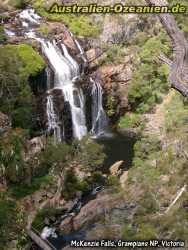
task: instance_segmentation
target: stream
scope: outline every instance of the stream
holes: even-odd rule
[[[135,138],[130,137],[119,132],[108,133],[107,136],[96,138],[97,142],[104,146],[104,151],[107,157],[104,163],[103,170],[104,172],[108,172],[109,166],[120,160],[124,161],[123,169],[127,170],[131,166],[133,157],[134,156],[133,151],[134,144],[135,142]],[[95,224],[92,224],[76,232],[73,232],[67,235],[63,235],[57,234],[57,237],[49,237],[47,238],[53,246],[55,246],[58,250],[62,250],[62,248],[69,244],[70,240],[82,240],[86,239],[87,233],[91,231],[95,226]],[[81,208],[85,205],[90,201],[96,198],[97,193],[105,188],[105,179],[104,181],[104,186],[100,186],[96,187],[88,193],[82,196],[80,200],[78,199],[75,203],[74,207],[63,215],[61,215],[60,222],[61,222],[66,218],[72,213],[78,214]],[[35,246],[36,247],[31,249],[42,250],[41,248]],[[57,220],[54,224],[58,224]]]

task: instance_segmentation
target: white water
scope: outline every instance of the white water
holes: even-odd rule
[[[47,97],[46,112],[48,121],[47,124],[47,129],[49,133],[52,131],[53,131],[54,136],[54,140],[58,142],[61,142],[61,129],[59,124],[58,117],[56,115],[54,108],[53,97],[52,95],[48,95]]]
[[[51,228],[46,226],[47,227],[44,227],[41,234],[41,238],[45,240],[51,236],[54,238],[57,238],[58,237],[56,233],[55,232],[56,229],[55,228]]]
[[[87,64],[87,59],[85,55],[85,53],[83,49],[77,39],[74,39],[78,49],[83,60],[85,64],[86,62]]]
[[[26,9],[22,11],[19,16],[20,18],[21,19],[30,23],[35,24],[40,24],[40,22],[39,22],[41,18],[40,16],[35,13],[34,9]]]
[[[60,49],[54,41],[53,42],[47,41],[42,40],[41,43],[42,43],[43,52],[48,59],[55,72],[55,88],[63,89],[62,90],[65,100],[70,103],[71,110],[73,129],[74,138],[80,139],[87,134],[87,130],[85,116],[85,102],[82,90],[75,86],[73,79],[79,77],[78,65],[68,52],[64,44],[62,44],[64,55],[62,54]]]
[[[15,32],[5,28],[4,30],[7,36],[12,37],[16,35]]]
[[[92,86],[92,127],[91,132],[94,136],[98,137],[105,134],[108,123],[107,117],[103,107],[102,99],[103,97],[103,93],[102,88],[99,82],[95,81],[91,78],[90,77],[90,81],[91,81],[93,85]]]

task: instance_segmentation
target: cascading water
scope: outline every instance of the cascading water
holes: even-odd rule
[[[80,72],[78,63],[73,59],[66,47],[64,43],[57,44],[56,40],[52,41],[52,42],[46,39],[42,39],[38,37],[33,28],[33,26],[39,25],[41,17],[36,14],[33,9],[26,9],[19,14],[19,18],[21,19],[23,28],[25,29],[25,36],[38,40],[41,44],[42,50],[50,65],[54,72],[54,85],[52,90],[51,85],[48,81],[48,91],[49,95],[47,97],[46,111],[48,120],[47,124],[48,126],[48,132],[53,132],[58,141],[60,141],[62,137],[61,132],[60,121],[54,109],[53,96],[51,93],[53,89],[61,89],[64,97],[64,101],[69,103],[70,107],[72,122],[73,134],[74,138],[80,139],[87,134],[86,120],[85,115],[85,100],[82,89],[75,84],[76,80],[80,78]],[[91,131],[92,135],[98,137],[104,134],[108,123],[107,121],[107,117],[103,108],[102,101],[102,88],[98,82],[91,79],[92,84],[93,82],[92,93],[92,127]],[[73,33],[71,35],[80,53],[80,54],[85,66],[87,61],[84,51],[80,44],[78,40],[74,38]]]
[[[70,55],[64,44],[62,44],[62,50],[63,48],[64,56],[54,40],[54,43],[42,41],[43,52],[48,59],[51,65],[54,69],[55,75],[55,88],[62,89],[63,94],[66,101],[70,104],[72,117],[73,131],[75,138],[80,139],[87,134],[87,130],[85,116],[85,103],[83,94],[81,88],[76,87],[73,80],[79,77],[78,64]]]
[[[106,114],[103,107],[103,93],[102,88],[99,82],[98,81],[94,81],[91,77],[90,80],[91,81],[93,85],[92,86],[92,125],[91,134],[92,134],[97,137],[98,137],[105,134],[108,124],[108,122]]]
[[[61,129],[59,124],[58,117],[56,115],[54,108],[53,97],[52,95],[48,95],[47,98],[46,110],[48,122],[47,125],[48,129],[47,127],[47,130],[49,134],[52,130],[54,135],[54,140],[58,142],[61,142]]]

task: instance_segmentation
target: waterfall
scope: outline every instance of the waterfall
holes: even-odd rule
[[[53,130],[54,137],[54,141],[61,142],[61,130],[58,119],[55,112],[54,107],[53,101],[53,97],[52,95],[48,95],[47,98],[46,110],[48,122],[47,125],[47,129],[48,133],[52,132]]]
[[[92,93],[91,91],[92,97],[92,126],[91,133],[97,137],[105,134],[108,124],[108,122],[106,114],[103,107],[102,99],[103,93],[102,88],[99,82],[98,81],[94,81],[91,77],[90,80],[92,83]]]
[[[61,44],[64,54],[63,56],[62,52],[54,40],[53,42],[41,40],[42,48],[43,48],[43,52],[48,59],[55,72],[55,88],[61,89],[65,99],[70,105],[72,117],[73,130],[74,138],[80,139],[87,134],[87,130],[85,116],[85,102],[82,90],[74,84],[74,79],[78,78],[79,76],[78,64],[71,56],[66,48],[64,44]]]
[[[85,100],[83,92],[81,88],[76,85],[76,80],[80,78],[80,69],[78,64],[71,55],[68,50],[64,43],[58,43],[54,40],[52,41],[38,37],[33,26],[40,25],[40,21],[41,17],[36,14],[33,9],[27,9],[22,11],[19,15],[24,31],[25,36],[36,40],[40,42],[44,56],[45,56],[54,72],[54,76],[53,89],[60,89],[64,97],[64,101],[70,105],[71,116],[73,133],[74,138],[81,140],[80,139],[87,134],[86,120],[85,113]],[[99,136],[105,133],[105,130],[107,126],[107,117],[103,108],[102,101],[102,88],[98,82],[91,79],[92,84],[93,82],[92,93],[92,126],[91,133],[96,136]],[[55,112],[54,107],[53,98],[52,94],[47,95],[46,111],[48,120],[47,127],[48,132],[53,132],[58,141],[61,141],[62,133],[60,125],[60,120]],[[87,57],[86,59],[85,53],[78,40],[74,38],[73,33],[71,35],[78,49],[85,66],[87,62]],[[48,78],[48,90],[49,94],[52,91],[51,86]]]

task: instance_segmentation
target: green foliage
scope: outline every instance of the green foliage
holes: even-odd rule
[[[155,37],[149,39],[144,45],[142,49],[139,54],[141,63],[135,71],[133,75],[132,80],[129,86],[128,92],[128,96],[129,102],[133,109],[140,113],[144,113],[149,111],[153,108],[154,104],[162,101],[160,96],[162,92],[163,93],[168,90],[169,86],[167,79],[168,75],[168,67],[165,65],[161,65],[158,58],[162,52],[167,52],[167,48],[163,45],[159,37]]]
[[[0,26],[0,44],[4,43],[5,41],[6,43],[7,37],[5,33],[4,28],[1,24]]]
[[[25,131],[19,129],[10,131],[1,138],[0,147],[0,157],[1,169],[0,167],[1,174],[6,180],[7,183],[11,183],[18,184],[25,179],[28,173],[27,172],[26,165],[23,158],[22,148],[25,146],[25,142],[26,138]]]
[[[31,46],[24,44],[18,45],[8,45],[0,47],[0,54],[1,58],[0,65],[0,84],[1,92],[0,103],[1,111],[8,114],[12,119],[12,123],[13,127],[20,127],[24,129],[28,129],[30,132],[35,129],[36,125],[36,114],[35,110],[36,106],[36,102],[29,84],[28,79],[31,75],[33,76],[40,72],[44,67],[44,62],[42,58],[33,50]]]
[[[44,223],[45,218],[49,218],[55,216],[58,212],[58,210],[51,208],[43,208],[45,209],[41,209],[37,214],[35,217],[35,218],[32,224],[32,227],[39,231],[43,231],[41,230],[43,229],[45,224]]]
[[[79,191],[84,192],[86,192],[90,190],[90,187],[87,181],[79,181],[75,174],[73,170],[69,169],[71,170],[67,170],[65,174],[65,178],[64,185],[62,193],[63,193],[63,197],[67,200],[68,200],[72,199],[76,197],[76,193]]]
[[[44,169],[45,173],[48,169],[53,168],[54,168],[55,172],[61,174],[61,173],[67,165],[71,161],[73,152],[71,146],[65,143],[60,143],[56,145],[55,146],[52,142],[48,142],[50,143],[48,144],[43,152],[41,152],[40,156],[41,168]]]
[[[106,56],[104,60],[104,61],[100,62],[103,64],[105,63],[106,64],[119,64],[124,62],[125,50],[123,46],[121,45],[116,44],[112,44],[111,46],[106,48]]]
[[[188,106],[188,105],[183,103],[182,96],[179,95],[181,94],[176,94],[173,98],[170,104],[166,107],[165,111],[166,115],[165,124],[166,122],[166,128],[167,132],[176,133],[174,132],[178,131],[178,128],[184,125],[186,125],[187,120]]]
[[[18,108],[12,112],[11,116],[12,120],[12,125],[14,128],[19,127],[27,129],[32,129],[32,121],[31,117],[32,111],[33,113],[32,107],[21,107],[19,108]]]
[[[3,198],[0,198],[0,249],[5,250],[7,250],[7,245],[10,241],[15,240],[18,238],[18,234],[21,233],[21,226],[19,222],[18,217],[19,214],[17,210],[16,204],[15,202],[11,200],[7,200]]]
[[[89,16],[81,15],[80,16],[74,15],[63,15],[63,21],[69,28],[71,32],[78,36],[91,37],[95,37],[99,35],[100,34],[100,30],[99,28],[92,20]]]
[[[142,125],[141,120],[141,116],[139,114],[131,113],[132,114],[127,114],[124,116],[120,118],[119,125],[120,128],[137,128],[141,126]]]
[[[78,162],[86,168],[87,168],[91,171],[96,171],[97,169],[101,169],[102,166],[106,156],[103,152],[103,146],[94,141],[87,138],[85,138],[81,140],[83,141],[77,142],[76,141],[74,145],[76,152],[76,161]]]
[[[28,79],[29,76],[34,76],[38,73],[45,67],[45,63],[41,56],[29,45],[25,44],[21,44],[17,45],[7,45],[6,48],[16,56],[19,61],[20,59],[22,63],[20,68],[19,69],[20,77],[24,79]]]
[[[135,145],[134,152],[133,166],[129,171],[129,176],[126,184],[125,191],[131,202],[136,202],[136,211],[135,211],[132,219],[128,221],[128,226],[124,228],[123,236],[126,240],[127,235],[137,240],[144,240],[161,237],[165,239],[171,237],[175,239],[181,238],[181,239],[186,241],[188,233],[186,221],[187,217],[186,207],[187,201],[187,193],[185,192],[167,214],[165,211],[177,195],[178,191],[187,183],[188,174],[187,165],[187,160],[183,152],[185,152],[187,148],[187,135],[186,131],[187,125],[187,104],[183,102],[183,98],[180,94],[175,93],[170,103],[166,107],[164,115],[165,117],[165,143],[150,135],[149,136],[140,138]]]
[[[32,194],[42,188],[53,183],[53,177],[49,175],[45,175],[47,176],[35,177],[33,178],[30,185],[26,184],[22,184],[18,186],[12,185],[10,186],[9,191],[10,196],[11,196],[17,199],[20,199]]]
[[[115,98],[113,96],[109,95],[107,96],[106,109],[106,110],[108,117],[112,117],[116,112],[116,105]]]
[[[119,180],[117,176],[109,176],[108,178],[107,185],[111,187],[119,187]]]

